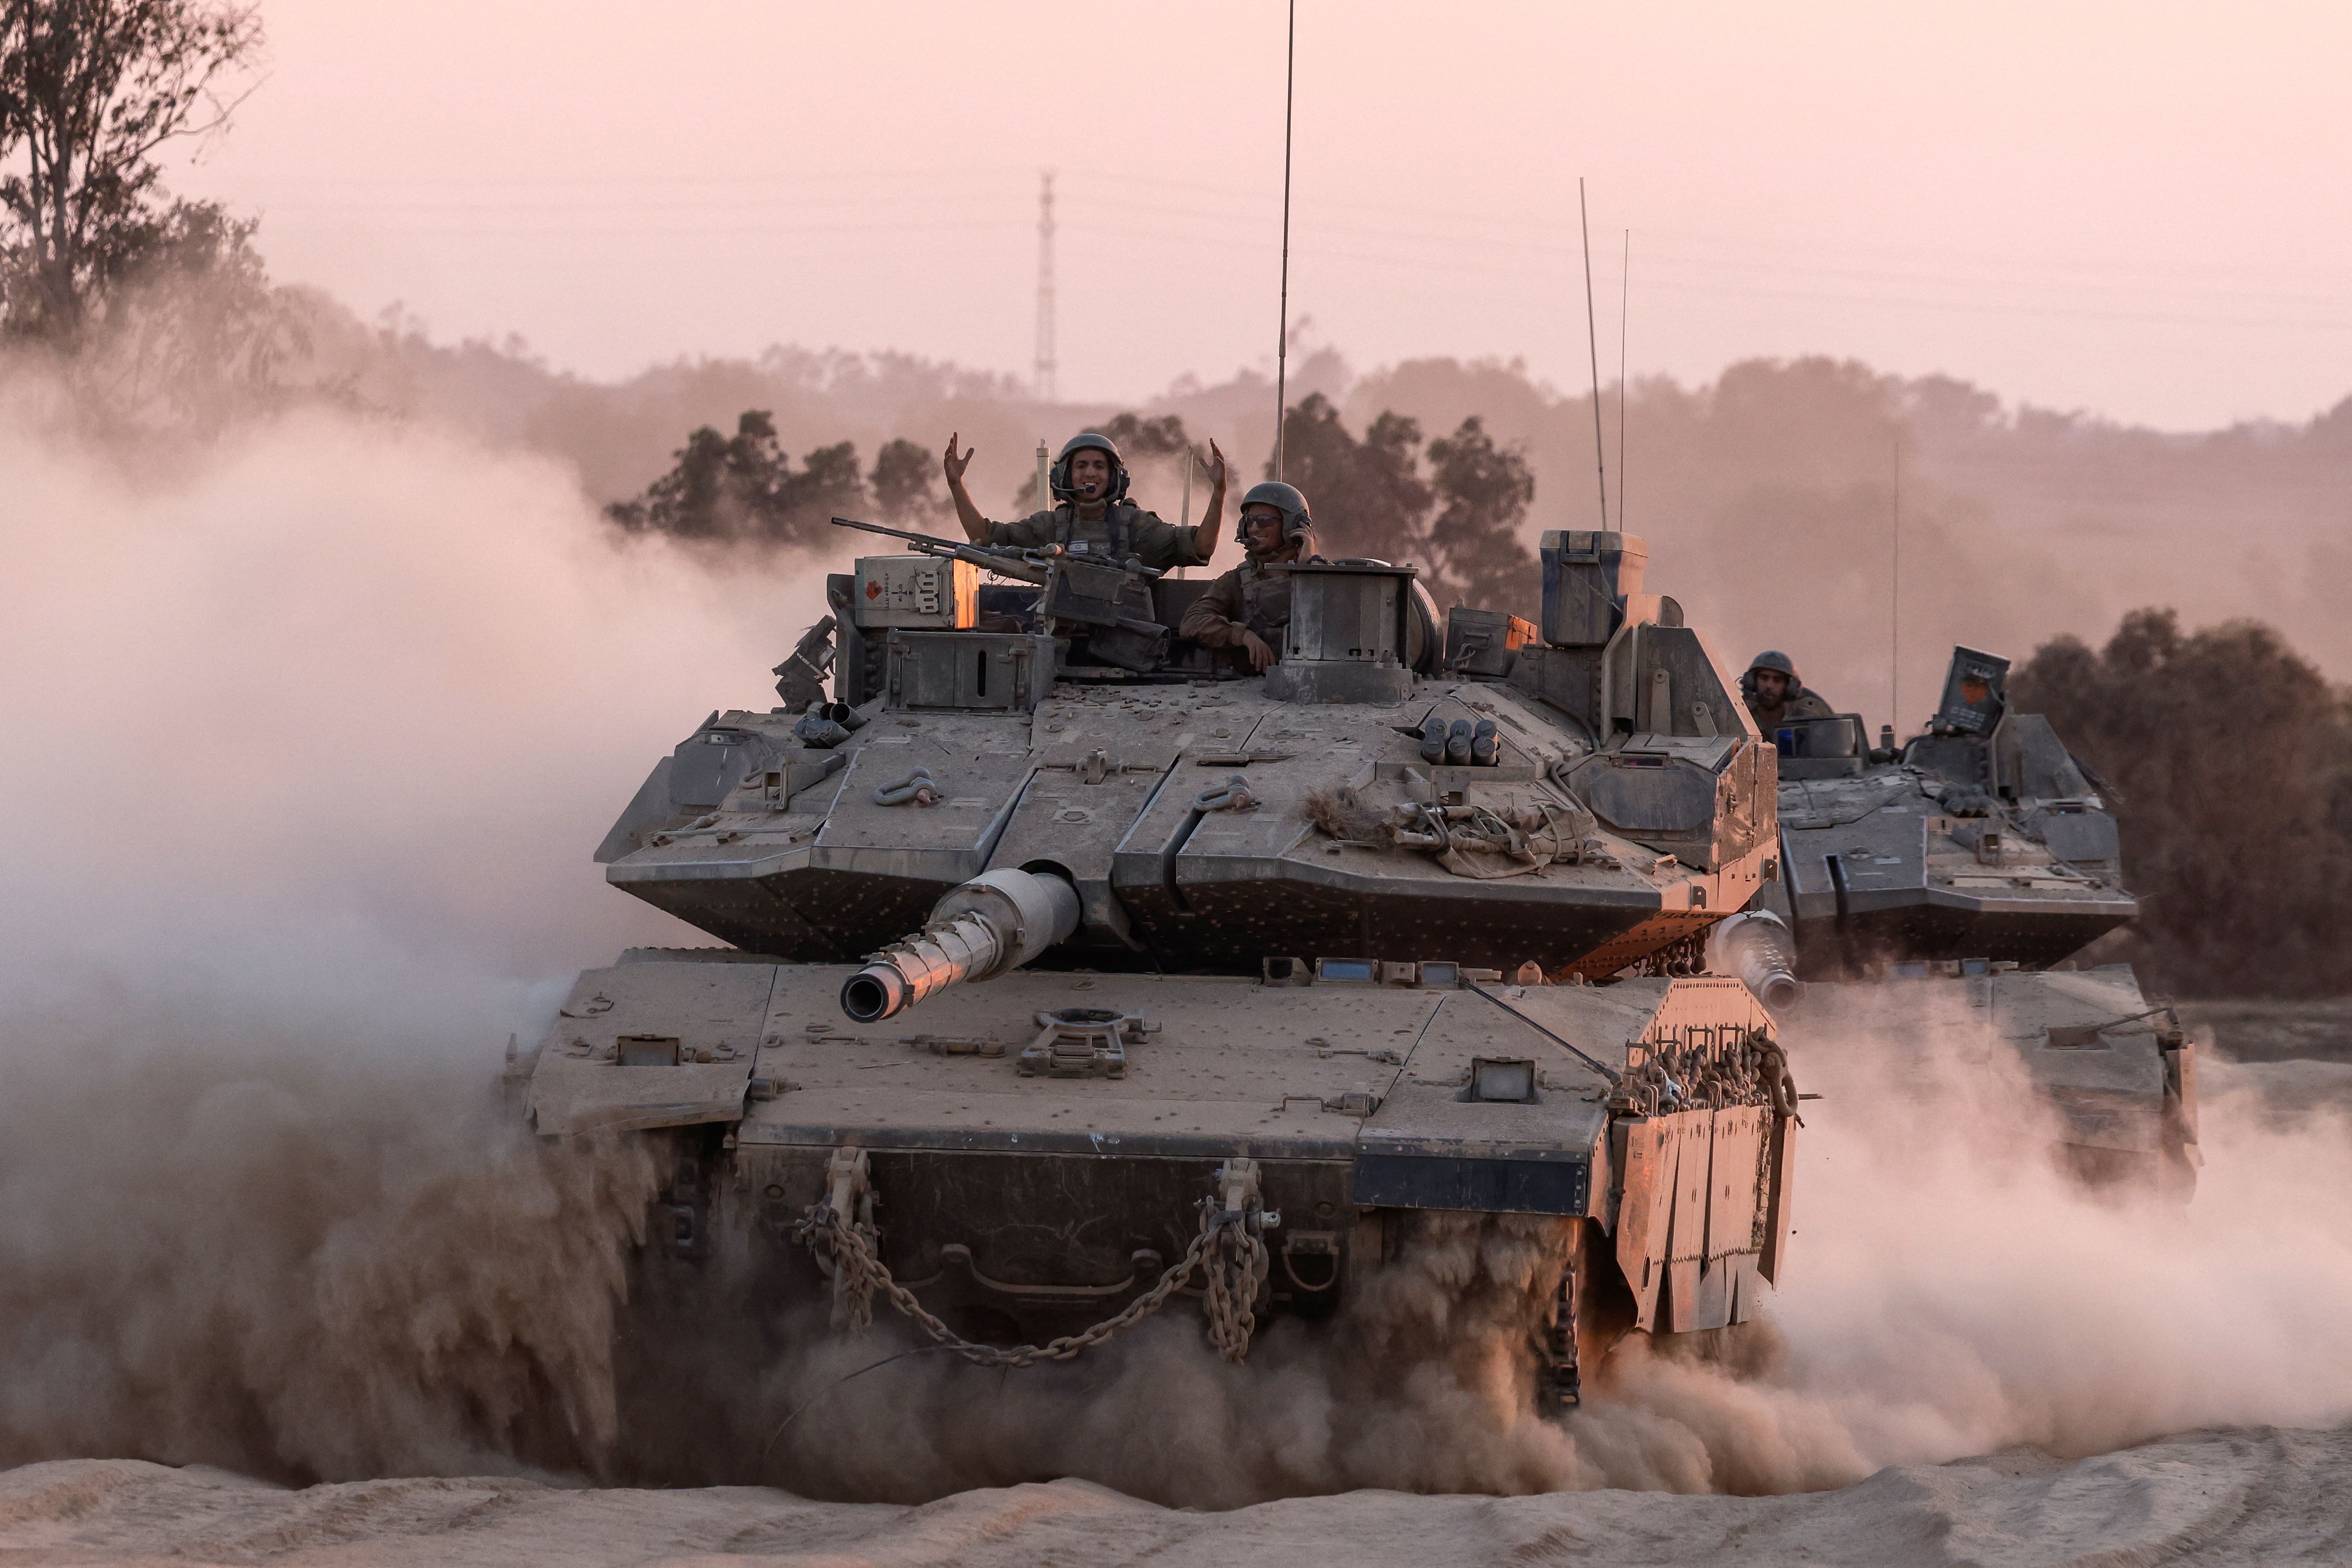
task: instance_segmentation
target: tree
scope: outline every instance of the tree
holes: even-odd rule
[[[255,6],[234,0],[0,0],[0,159],[17,166],[0,184],[0,317],[9,333],[75,349],[120,289],[159,263],[188,261],[192,247],[205,247],[205,265],[249,256],[250,225],[228,220],[215,205],[169,200],[161,187],[157,153],[172,140],[204,137],[224,129],[236,102],[224,89],[259,59],[264,33]]]
[[[940,520],[947,510],[945,498],[934,486],[940,474],[937,457],[929,448],[900,437],[886,444],[878,452],[869,480],[874,503],[884,521],[898,527],[919,530]]]
[[[2041,647],[2009,683],[2012,709],[2044,714],[2076,757],[2095,770],[2118,815],[2126,881],[2142,900],[2134,955],[2161,988],[2204,994],[2338,994],[2352,984],[2352,958],[2340,939],[2352,910],[2352,726],[2347,698],[2267,626],[2241,620],[2183,634],[2175,611],[2142,609],[2127,615],[2103,651],[2064,636]]]
[[[1286,411],[1284,426],[1285,478],[1307,496],[1326,553],[1402,561],[1415,557],[1420,526],[1434,495],[1417,472],[1421,432],[1415,420],[1391,413],[1381,414],[1360,442],[1344,428],[1338,411],[1321,393],[1314,393]],[[1276,478],[1269,460],[1265,477]]]
[[[1438,509],[1424,531],[1427,548],[1441,579],[1452,587],[1460,602],[1482,607],[1506,608],[1528,602],[1530,584],[1538,582],[1534,559],[1520,536],[1534,493],[1534,479],[1523,452],[1496,447],[1477,416],[1471,416],[1450,437],[1432,442],[1427,449]]]
[[[1154,418],[1122,411],[1098,427],[1098,432],[1111,439],[1129,462],[1152,458],[1171,458],[1182,453],[1189,442],[1181,416],[1171,414]]]
[[[1428,444],[1429,477],[1422,476],[1423,437],[1416,420],[1388,411],[1375,418],[1360,441],[1347,432],[1335,407],[1318,392],[1285,412],[1285,476],[1307,495],[1325,554],[1415,563],[1441,607],[1459,603],[1506,605],[1528,601],[1535,563],[1519,537],[1534,491],[1533,477],[1523,452],[1496,447],[1479,416],[1470,416],[1451,436]]]
[[[736,433],[730,437],[709,426],[697,428],[675,454],[673,469],[654,480],[641,498],[606,506],[607,518],[629,532],[664,532],[680,538],[725,543],[810,544],[824,537],[833,515],[853,515],[862,510],[867,496],[853,443],[844,441],[809,452],[799,473],[793,472],[770,411],[748,410],[740,416]]]
[[[289,394],[279,372],[310,350],[312,326],[321,311],[318,297],[275,288],[250,241],[256,220],[233,218],[215,203],[179,202],[166,214],[147,262],[133,279],[113,290],[106,303],[105,331],[82,342],[76,363],[78,381],[119,417],[168,411],[197,431],[216,428],[240,410],[282,403]],[[322,383],[300,390],[332,394],[337,388]]]
[[[806,453],[802,473],[785,479],[779,513],[782,536],[793,542],[806,542],[830,535],[830,518],[838,515],[855,516],[864,510],[866,497],[854,443],[844,441]]]

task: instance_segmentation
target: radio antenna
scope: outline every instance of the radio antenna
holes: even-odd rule
[[[1580,226],[1582,231],[1585,280],[1588,307],[1588,340],[1591,354],[1597,468],[1599,477],[1601,531],[1608,531],[1608,519],[1605,469],[1605,458],[1597,362],[1597,327],[1595,323],[1590,254],[1589,222],[1586,210],[1584,180],[1580,175],[1579,182]]]
[[[1627,399],[1629,382],[1627,374],[1626,338],[1630,297],[1630,228],[1624,231],[1623,257],[1621,270],[1620,458],[1620,498],[1619,519],[1621,531],[1625,527],[1629,475],[1626,455]]]
[[[1890,710],[1896,725],[1901,726],[1899,698],[1900,647],[1899,642],[1900,574],[1902,446],[1899,432],[1894,442],[1891,524],[1890,607]]]
[[[1277,346],[1277,384],[1274,476],[1278,480],[1285,479],[1284,426],[1286,388],[1287,309],[1287,268],[1291,194],[1293,102],[1295,92],[1296,0],[1289,0],[1286,49],[1284,180],[1281,250],[1280,326]]]

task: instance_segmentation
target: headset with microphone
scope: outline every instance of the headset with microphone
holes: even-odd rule
[[[1076,452],[1090,449],[1107,453],[1113,470],[1111,484],[1101,500],[1107,504],[1117,504],[1127,498],[1130,481],[1129,471],[1117,447],[1109,437],[1095,432],[1086,432],[1070,438],[1049,470],[1049,485],[1054,498],[1060,501],[1077,501],[1077,492],[1071,480],[1071,462]]]

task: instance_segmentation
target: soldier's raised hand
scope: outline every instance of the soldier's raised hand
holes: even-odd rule
[[[964,473],[976,451],[976,447],[966,448],[959,455],[958,448],[959,432],[951,433],[943,456],[943,473],[950,485],[954,486],[961,482]]]
[[[1202,466],[1209,477],[1213,489],[1222,490],[1226,488],[1228,479],[1228,462],[1213,437],[1210,444],[1211,457],[1202,461]]]

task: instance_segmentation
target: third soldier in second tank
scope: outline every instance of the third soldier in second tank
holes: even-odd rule
[[[1184,613],[1180,634],[1206,647],[1236,649],[1253,670],[1262,673],[1280,658],[1280,645],[1290,618],[1291,582],[1282,565],[1316,560],[1311,518],[1304,493],[1286,483],[1267,481],[1252,488],[1243,500],[1236,535],[1247,552],[1244,563],[1220,576]]]
[[[1802,683],[1790,658],[1776,649],[1758,654],[1741,680],[1741,691],[1761,733],[1769,739],[1778,727],[1792,721],[1834,717],[1835,709]]]

